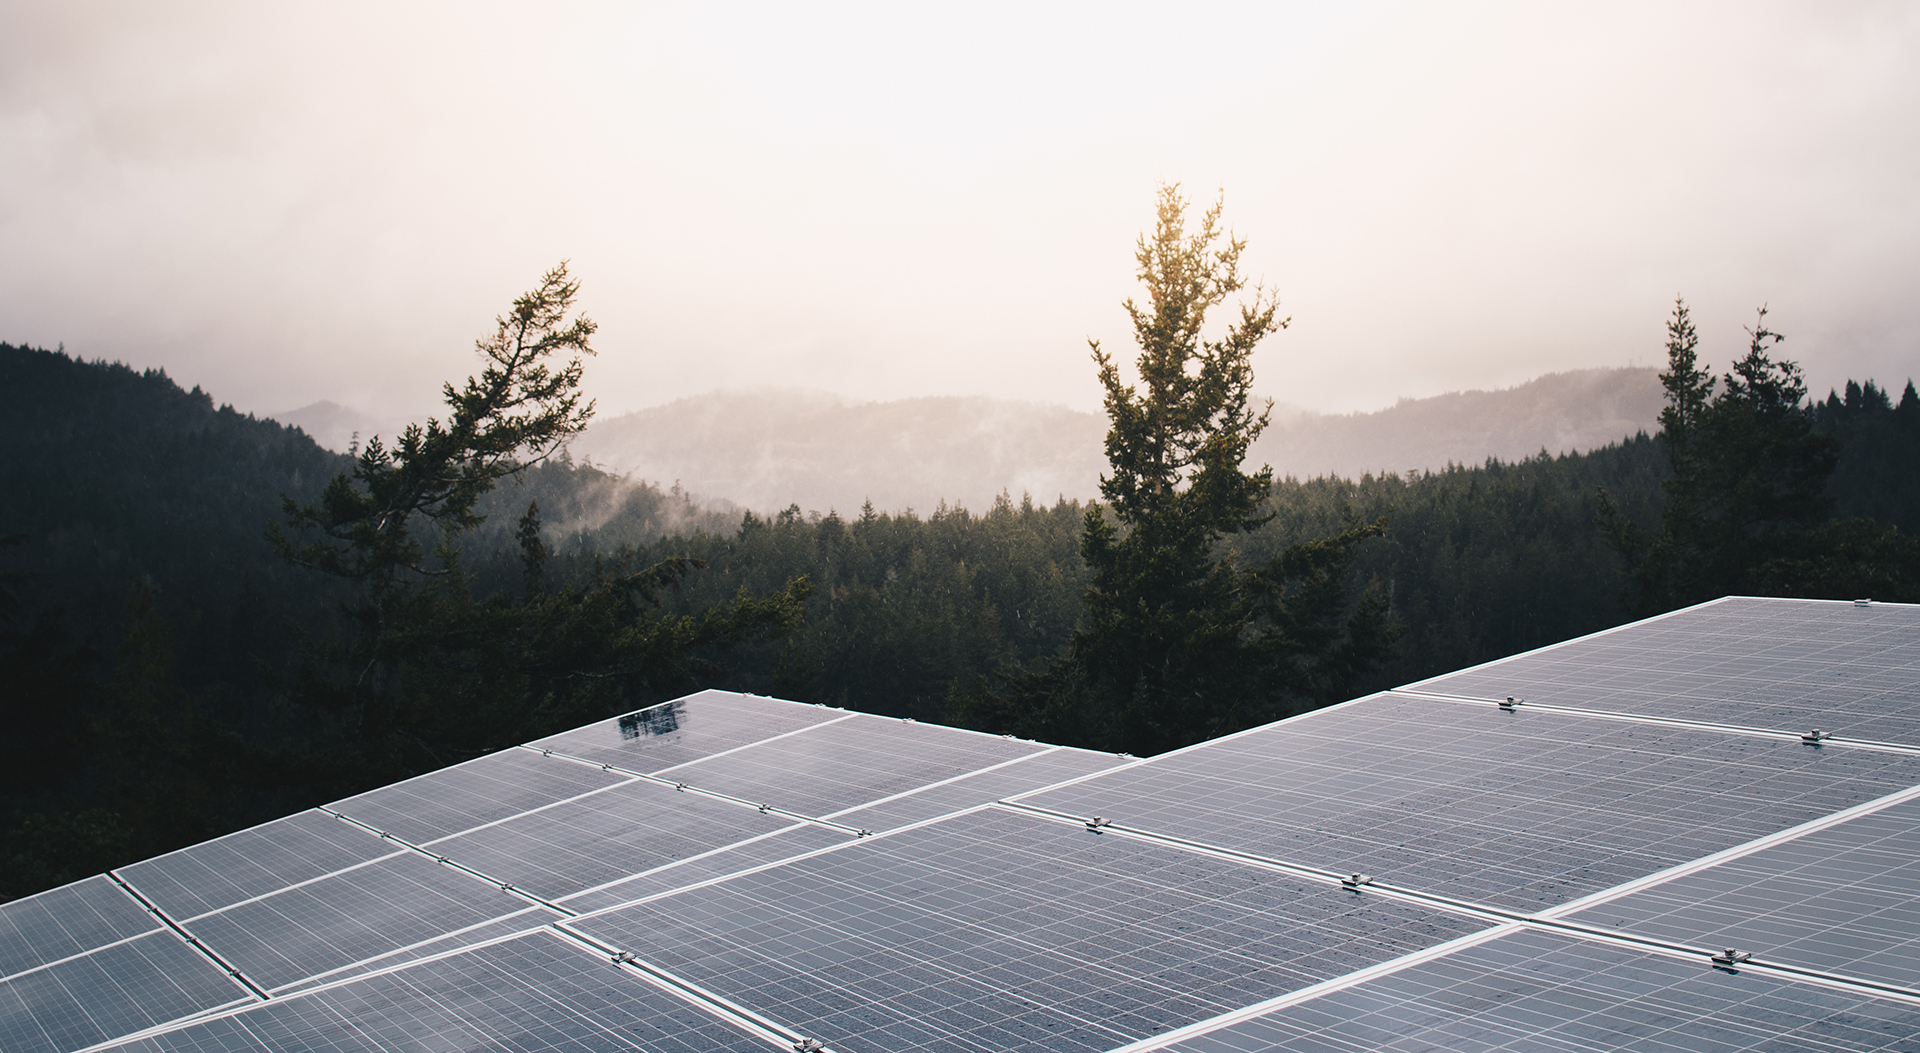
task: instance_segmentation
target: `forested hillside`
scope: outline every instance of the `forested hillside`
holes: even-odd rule
[[[290,428],[238,414],[160,374],[0,345],[0,438],[7,450],[0,562],[0,676],[8,735],[0,738],[0,896],[16,895],[392,779],[406,771],[349,763],[353,745],[342,714],[313,703],[313,656],[300,644],[338,632],[340,586],[276,556],[262,535],[284,519],[281,494],[304,500],[349,463]],[[701,561],[660,594],[665,614],[697,615],[745,594],[770,595],[802,575],[812,588],[793,634],[708,654],[702,682],[923,719],[962,719],[957,703],[973,688],[1048,662],[1082,624],[1088,573],[1080,555],[1084,504],[1007,494],[977,510],[949,507],[918,515],[863,508],[828,516],[793,505],[773,516],[716,506],[563,458],[531,468],[484,496],[485,523],[462,538],[465,594],[501,613],[535,604],[523,515],[538,501],[545,597],[679,557]],[[1239,561],[1256,564],[1290,544],[1384,517],[1386,534],[1360,546],[1353,585],[1377,582],[1403,631],[1396,659],[1366,675],[1357,689],[1388,686],[1623,622],[1623,565],[1595,522],[1603,487],[1629,517],[1650,527],[1659,519],[1669,462],[1662,441],[1643,435],[1593,451],[1409,473],[1278,481],[1265,501],[1272,520],[1235,541]],[[1829,489],[1835,512],[1920,529],[1920,396],[1861,383],[1812,405],[1809,418],[1841,444]]]

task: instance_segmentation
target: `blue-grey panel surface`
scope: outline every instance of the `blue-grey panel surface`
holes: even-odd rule
[[[322,811],[311,810],[122,868],[118,874],[176,920],[184,920],[398,851],[393,844]]]
[[[440,1053],[458,1050],[501,1050],[516,1053],[715,1053],[719,1051],[765,1053],[771,1046],[667,995],[583,949],[550,936],[536,934],[313,993],[281,999],[113,1048],[136,1053]]]
[[[528,903],[459,871],[413,853],[406,853],[203,917],[190,926],[195,935],[254,982],[270,990],[343,966],[522,910]]]
[[[1029,792],[1057,783],[1131,763],[1131,758],[1100,752],[1062,748],[1030,756],[996,768],[917,791],[881,803],[827,816],[833,821],[858,828],[881,832]]]
[[[802,814],[821,816],[1047,749],[1042,744],[915,722],[856,713],[853,717],[663,772],[661,777]]]
[[[1170,1053],[1476,1053],[1627,1051],[1643,1053],[1883,1053],[1920,1050],[1920,1007],[1785,981],[1749,970],[1730,972],[1705,965],[1527,930],[1162,1047]]]
[[[389,952],[361,960],[276,989],[274,994],[278,997],[327,985],[333,985],[369,973],[388,970],[423,958],[434,957],[503,938],[540,929],[562,919],[564,915],[537,905],[530,905],[523,911],[469,927],[455,930],[443,936],[404,946]]]
[[[667,703],[540,740],[530,745],[644,773],[651,773],[845,716],[846,711],[757,696],[707,690]]]
[[[826,848],[842,845],[853,839],[852,834],[812,823],[795,823],[775,833],[745,840],[720,850],[661,867],[565,898],[560,905],[581,913],[605,909],[740,872]]]
[[[1908,801],[1717,865],[1579,912],[1572,920],[1709,948],[1734,948],[1754,953],[1756,958],[1860,977],[1873,982],[1920,990],[1920,801]]]
[[[515,748],[506,750],[365,793],[329,806],[336,811],[414,844],[421,844],[631,779],[625,776]]]
[[[1878,605],[1867,607],[1813,600],[1731,599],[1412,685],[1414,689],[1495,699],[1516,695],[1542,703],[1803,732],[1816,728],[1850,737],[1920,745],[1920,606]]]
[[[103,875],[94,877],[0,905],[0,977],[76,955],[101,946],[159,928],[161,924],[138,903]]]
[[[1343,873],[1361,871],[1395,884],[1510,909],[1531,910],[1567,901],[1920,783],[1920,755],[1804,745],[1800,742],[1540,711],[1517,712],[1388,694],[1327,710],[1021,799],[1035,805]]]
[[[118,1038],[192,1013],[254,997],[170,931],[161,931],[0,981],[0,1049],[10,1053],[62,1053]]]
[[[568,923],[846,1053],[1104,1049],[1476,931],[1486,923],[1329,885],[1308,884],[1264,869],[992,808],[878,838],[720,883]]]
[[[433,852],[547,899],[557,899],[791,825],[793,820],[653,782],[639,780],[433,843]]]

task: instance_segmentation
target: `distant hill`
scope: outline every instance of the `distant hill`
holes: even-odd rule
[[[942,502],[981,511],[1001,492],[1043,500],[1094,497],[1104,467],[1105,417],[1059,406],[979,397],[934,397],[860,403],[813,391],[762,388],[717,392],[598,421],[574,444],[573,452],[608,467],[765,511],[797,503],[804,509],[854,511],[869,499],[880,510],[929,512]],[[1586,451],[1655,427],[1663,393],[1653,369],[1612,369],[1551,374],[1514,388],[1411,399],[1372,414],[1324,415],[1276,406],[1273,425],[1250,452],[1250,464],[1270,463],[1280,476],[1358,475],[1517,459],[1534,454]]]
[[[378,434],[387,446],[408,426],[408,421],[377,418],[330,401],[322,401],[273,415],[272,419],[300,429],[322,447],[337,453],[348,453],[356,441],[362,443]]]

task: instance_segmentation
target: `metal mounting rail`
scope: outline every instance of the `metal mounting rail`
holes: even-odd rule
[[[1812,733],[1636,713],[1594,709],[1526,700],[1513,701],[1475,696],[1395,688],[1384,693],[1436,701],[1479,706],[1493,706],[1509,712],[1520,710],[1582,716],[1631,723],[1674,727],[1821,745],[1831,745],[1886,752],[1920,755],[1920,746],[1908,744],[1838,736],[1824,731]]]
[[[114,871],[109,869],[105,875],[183,941],[229,976],[231,980],[262,1000],[269,1000],[273,997],[262,987],[239,971],[235,966],[205,944]]]
[[[549,929],[562,937],[605,958],[615,966],[639,976],[657,988],[718,1018],[777,1046],[803,1053],[834,1053],[817,1039],[807,1036],[639,957],[562,923],[554,923]]]
[[[1735,962],[1716,961],[1724,956],[1724,949],[1711,949],[1551,917],[1551,912],[1531,913],[1477,903],[1386,882],[1374,876],[1331,871],[1128,826],[1102,818],[1097,826],[1090,819],[1024,804],[1001,801],[993,806],[1035,815],[1056,822],[1077,826],[1097,835],[1111,833],[1250,864],[1344,889],[1351,894],[1374,894],[1504,924],[1513,924],[1707,963],[1723,969],[1750,969],[1833,988],[1895,999],[1920,1006],[1920,990],[1853,976],[1768,960],[1751,951]]]
[[[485,882],[509,894],[567,917],[577,917],[578,912],[534,894],[448,857],[379,829],[372,825],[322,805],[320,810],[408,850]]]

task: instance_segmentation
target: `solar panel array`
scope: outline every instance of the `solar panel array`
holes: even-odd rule
[[[1732,598],[1366,698],[1144,761],[760,697],[709,691],[470,762],[0,906],[0,1051],[641,1050],[1183,1050],[1920,1050],[1920,607]]]

